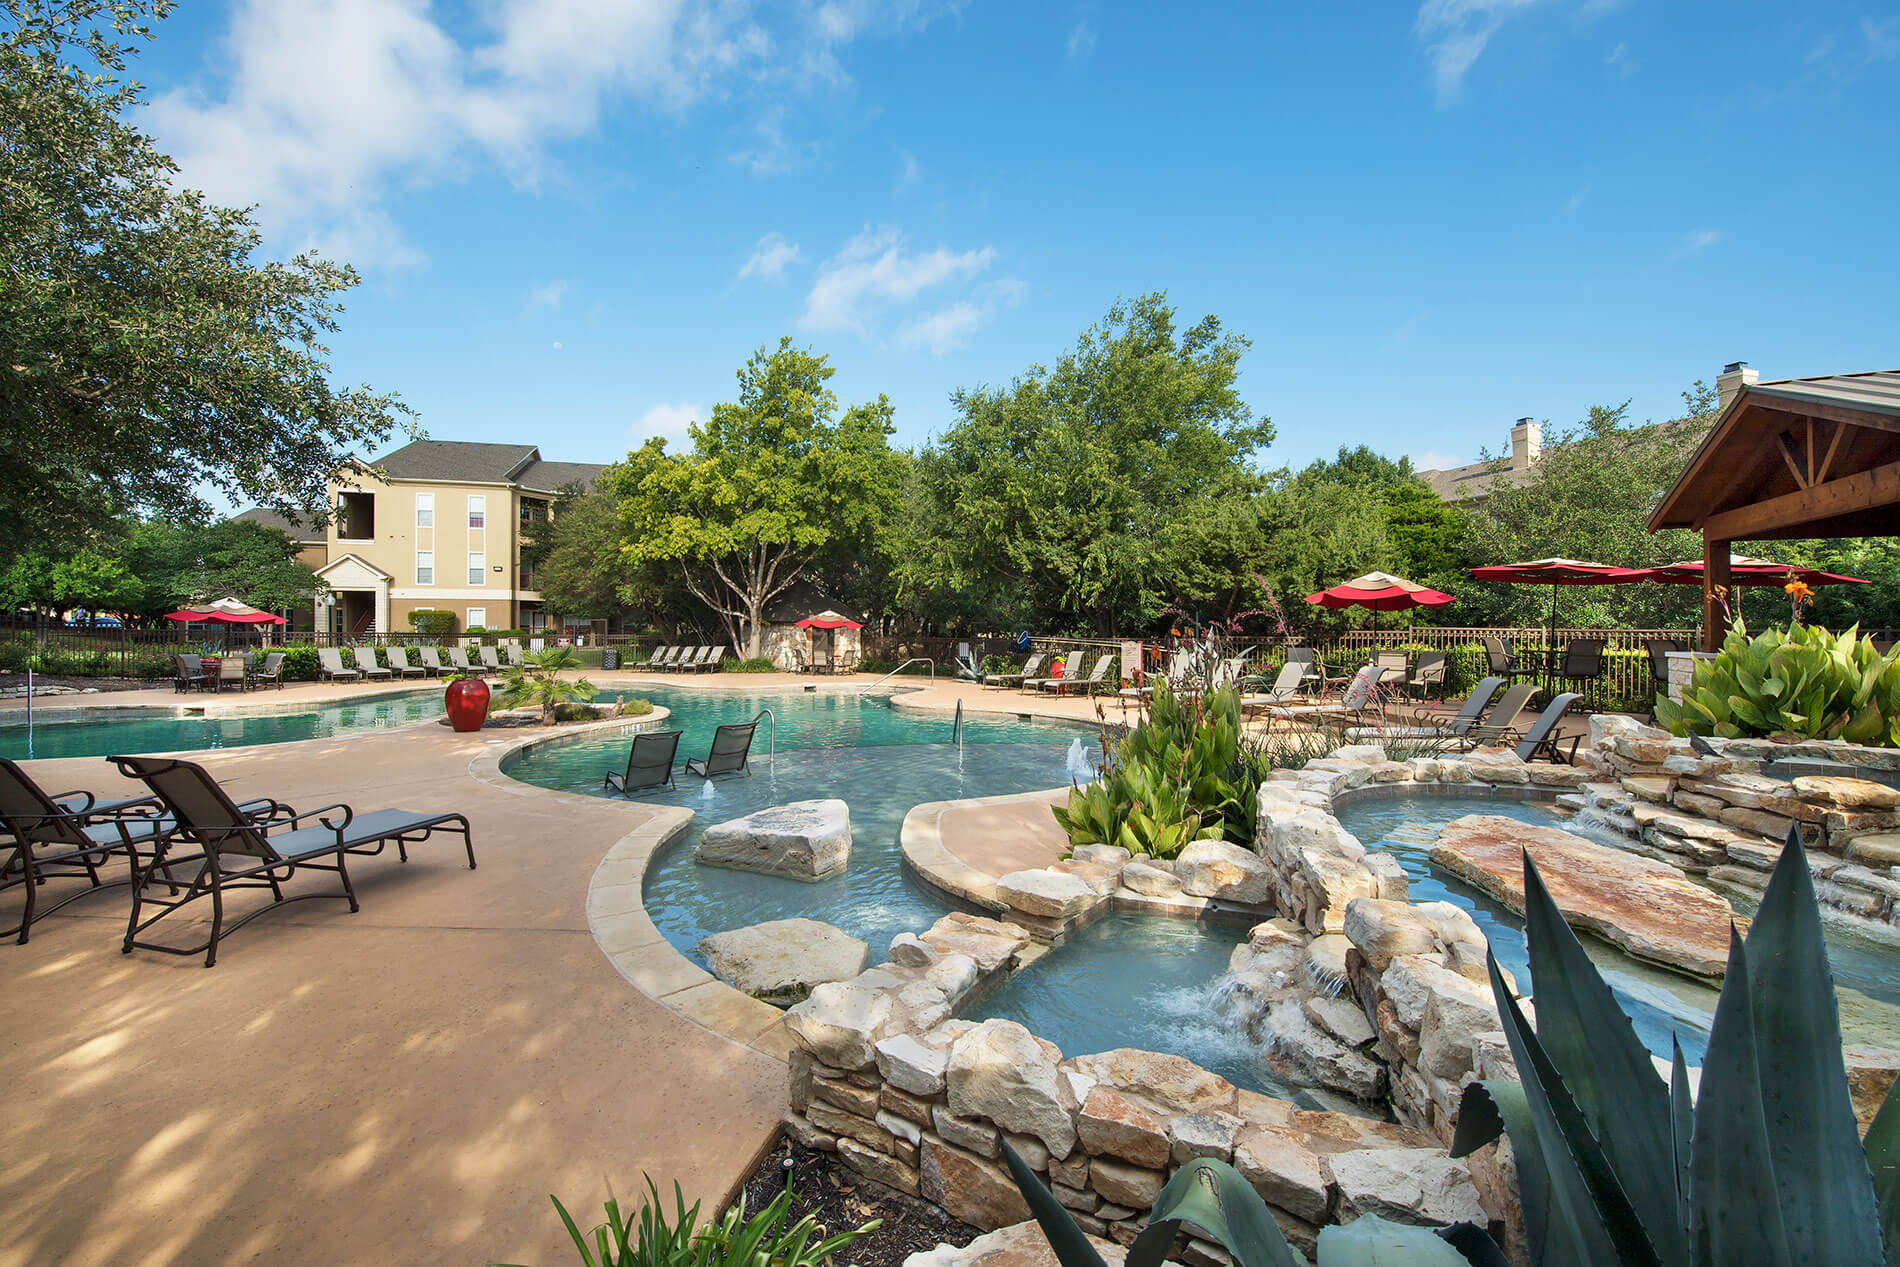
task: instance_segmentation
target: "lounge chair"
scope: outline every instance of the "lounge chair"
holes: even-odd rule
[[[695,773],[708,778],[719,774],[740,772],[748,773],[749,748],[757,726],[756,721],[750,723],[720,725],[716,731],[707,759],[690,759],[685,767],[688,773]]]
[[[0,893],[18,887],[23,890],[24,904],[17,927],[0,930],[0,936],[17,935],[17,944],[26,944],[33,923],[78,898],[99,890],[130,884],[131,872],[121,879],[102,880],[99,868],[117,856],[134,863],[141,845],[156,853],[175,824],[160,815],[161,804],[150,797],[102,801],[86,791],[49,795],[14,761],[0,758],[0,825],[10,838],[0,846]],[[39,891],[49,880],[86,879],[88,886],[42,908]]]
[[[524,663],[524,656],[522,648],[516,642],[510,642],[505,645],[508,663],[511,667],[522,667]]]
[[[1038,675],[1043,661],[1048,655],[1044,652],[1037,652],[1029,657],[1019,672],[999,674],[985,682],[984,686],[994,686],[999,688],[1020,687],[1025,681]]]
[[[502,667],[495,647],[488,645],[483,645],[478,648],[478,655],[482,666],[485,671],[499,674]]]
[[[476,867],[468,821],[461,813],[431,814],[395,809],[358,814],[342,803],[299,814],[290,811],[265,823],[235,804],[202,766],[165,757],[121,756],[107,758],[129,776],[142,779],[163,804],[180,837],[197,845],[203,852],[183,857],[163,851],[149,863],[135,868],[132,909],[123,946],[125,954],[138,947],[182,956],[205,952],[205,967],[214,966],[220,940],[263,912],[303,898],[345,897],[353,913],[360,909],[346,869],[345,855],[375,856],[395,842],[402,861],[407,862],[406,847],[441,831],[462,836],[470,868]],[[184,949],[141,940],[139,936],[177,910],[207,895],[212,899],[213,920],[207,942]],[[281,886],[303,869],[336,873],[342,892],[312,892],[285,898]],[[274,900],[225,926],[224,894],[230,890],[268,888]],[[147,904],[161,908],[157,914],[140,919]],[[188,881],[177,873],[196,865]],[[227,854],[244,860],[228,868]],[[163,898],[150,891],[161,886],[169,891]]]
[[[1182,647],[1173,653],[1165,670],[1160,676],[1174,691],[1179,692],[1187,689],[1192,666],[1192,651]],[[1118,695],[1127,699],[1147,700],[1153,693],[1153,681],[1152,676],[1141,685],[1121,688]]]
[[[277,686],[280,690],[283,686],[282,669],[287,654],[280,652],[271,652],[265,656],[262,665],[254,670],[252,677],[254,684],[260,687],[267,684]]]
[[[376,660],[374,648],[359,646],[353,649],[353,655],[357,668],[367,677],[373,680],[393,680],[394,675],[390,669],[380,666]]]
[[[681,645],[673,648],[671,654],[661,662],[660,668],[665,671],[673,671],[696,653],[697,647]]]
[[[1350,722],[1363,723],[1368,713],[1381,708],[1378,689],[1384,670],[1376,664],[1367,664],[1359,669],[1350,681],[1340,699],[1336,702],[1277,708],[1272,710],[1274,716],[1289,719],[1328,719],[1343,718]]]
[[[1119,652],[1110,652],[1102,655],[1096,662],[1091,673],[1086,678],[1079,676],[1065,678],[1052,684],[1049,688],[1053,694],[1060,696],[1075,692],[1091,695],[1107,686],[1106,677],[1109,667],[1119,659]]]
[[[1025,677],[1018,688],[1024,692],[1039,692],[1047,687],[1079,674],[1081,653],[1078,651],[1069,653],[1059,658],[1044,675],[1037,677]]]
[[[707,646],[701,646],[694,655],[680,666],[680,671],[687,672],[698,672],[703,666],[709,662],[713,654],[714,648]]]
[[[1449,717],[1427,708],[1416,708],[1398,724],[1349,731],[1347,736],[1350,742],[1368,742],[1387,739],[1429,739],[1436,738],[1461,739],[1475,726],[1497,692],[1504,684],[1504,678],[1486,677],[1477,684],[1462,703],[1457,713]]]
[[[409,664],[404,647],[392,645],[386,649],[389,671],[402,678],[428,676],[425,666]]]
[[[1555,734],[1556,728],[1562,718],[1582,697],[1580,693],[1568,692],[1556,696],[1525,732],[1515,751],[1519,759],[1528,763],[1541,757],[1555,763],[1574,764],[1576,750],[1584,736],[1581,732],[1569,737],[1567,752]]]
[[[211,675],[204,671],[201,657],[193,655],[179,654],[175,656],[176,667],[175,692],[180,693],[187,693],[194,688],[209,690],[214,688],[215,683]]]
[[[1272,683],[1263,691],[1249,693],[1243,692],[1240,699],[1243,712],[1252,713],[1291,703],[1302,698],[1301,682],[1306,672],[1306,661],[1288,661],[1281,668]]]
[[[423,646],[418,648],[418,657],[425,675],[431,677],[440,676],[450,670],[441,663],[440,653],[435,646]]]
[[[637,734],[633,737],[624,772],[609,771],[605,774],[603,786],[626,795],[638,790],[673,785],[673,763],[682,732],[673,730]]]
[[[476,675],[483,672],[483,667],[470,662],[465,649],[459,646],[446,649],[450,662],[450,668],[452,672],[464,675]]]
[[[1286,651],[1286,664],[1298,664],[1302,666],[1302,677],[1320,678],[1322,672],[1317,653],[1313,648],[1302,646],[1289,646]]]
[[[722,645],[712,649],[710,653],[699,662],[693,666],[693,672],[714,672],[718,670],[726,654],[726,647]]]
[[[648,660],[641,662],[631,662],[625,667],[636,670],[653,670],[658,668],[663,659],[671,650],[669,646],[662,644],[655,646]]]
[[[356,681],[363,675],[359,671],[345,667],[342,662],[339,648],[318,648],[319,678],[343,681]]]
[[[1534,683],[1518,683],[1508,687],[1493,708],[1478,722],[1468,727],[1460,737],[1468,748],[1504,742],[1516,742],[1520,736],[1517,729],[1518,720],[1530,699],[1540,688]]]
[[[1448,671],[1448,657],[1446,652],[1427,652],[1421,654],[1416,662],[1413,674],[1405,684],[1411,692],[1429,694],[1435,689],[1443,689]]]

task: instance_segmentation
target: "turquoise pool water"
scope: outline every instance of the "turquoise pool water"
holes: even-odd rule
[[[38,722],[34,727],[29,755],[27,727],[20,723],[0,725],[0,755],[15,759],[77,757],[229,748],[307,739],[345,736],[354,732],[395,727],[444,715],[443,693],[440,685],[421,690],[390,689],[383,694],[299,710],[221,718],[185,715],[182,709],[131,708],[93,711],[93,715],[70,721]]]

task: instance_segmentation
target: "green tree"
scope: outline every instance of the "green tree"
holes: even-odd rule
[[[406,409],[394,395],[331,387],[324,337],[336,330],[337,296],[358,282],[353,270],[306,253],[284,262],[257,260],[260,238],[248,211],[214,206],[199,192],[175,187],[178,169],[132,122],[143,88],[124,74],[134,46],[171,7],[169,0],[4,0],[7,18],[0,33],[0,396],[0,546],[81,541],[97,519],[141,509],[185,519],[208,515],[204,489],[288,513],[326,504],[326,481],[350,449],[380,444]]]
[[[496,698],[497,707],[512,708],[533,704],[541,708],[543,724],[554,725],[558,707],[563,703],[591,701],[598,693],[598,687],[586,678],[564,679],[558,675],[581,667],[579,655],[573,648],[556,646],[528,653],[522,665],[510,665],[504,669],[502,686]]]
[[[45,612],[54,609],[57,603],[53,561],[43,554],[35,551],[17,555],[0,576],[0,606],[9,611],[24,608]]]
[[[782,338],[775,352],[762,348],[738,371],[738,399],[715,407],[709,420],[692,424],[690,453],[668,454],[663,440],[653,439],[602,475],[601,488],[618,501],[626,561],[637,568],[662,567],[680,579],[695,598],[716,614],[747,659],[761,654],[765,608],[771,600],[842,553],[872,547],[889,531],[904,479],[905,455],[891,448],[892,408],[885,396],[839,413],[836,397],[826,384],[835,372],[825,358]]]
[[[1249,343],[1209,315],[1183,332],[1163,293],[1116,302],[1050,369],[1034,364],[1006,388],[961,389],[951,397],[959,419],[919,460],[919,486],[909,506],[913,533],[898,567],[901,590],[925,606],[994,628],[997,621],[1109,633],[1150,624],[1158,611],[1180,598],[1176,575],[1212,602],[1228,589],[1248,590],[1250,579],[1215,578],[1200,550],[1231,556],[1251,545],[1252,525],[1223,506],[1230,499],[1247,499],[1259,483],[1250,459],[1274,437],[1270,420],[1255,417],[1236,391],[1237,364]]]
[[[126,553],[130,570],[144,582],[145,610],[157,612],[193,602],[233,597],[266,611],[278,611],[307,606],[324,586],[307,567],[295,561],[298,548],[284,532],[246,520],[233,519],[205,526],[157,519],[134,528]]]
[[[591,618],[603,617],[634,604],[630,600],[637,591],[636,572],[624,553],[626,537],[619,518],[619,505],[615,498],[603,492],[573,489],[563,491],[544,527],[539,525],[531,543],[523,545],[523,565],[531,568],[547,606],[559,614]]]
[[[120,611],[135,608],[143,598],[145,588],[141,580],[130,572],[121,560],[107,556],[86,547],[53,564],[51,579],[54,600],[62,607],[83,607]]]

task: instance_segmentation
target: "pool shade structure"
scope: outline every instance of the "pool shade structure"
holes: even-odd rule
[[[235,599],[227,597],[213,602],[187,606],[165,615],[166,619],[182,623],[218,623],[236,625],[280,625],[289,623],[284,617],[259,609]]]
[[[1900,534],[1900,369],[1765,381],[1744,362],[1734,362],[1716,379],[1722,405],[1715,423],[1647,522],[1649,532],[1685,527],[1702,533],[1703,650],[1717,651],[1724,632],[1719,591],[1735,584],[1730,546],[1737,540],[1892,537]]]
[[[1561,586],[1629,584],[1646,579],[1646,570],[1557,557],[1512,564],[1494,565],[1471,569],[1474,579],[1495,583],[1548,585],[1552,588],[1549,624],[1549,644],[1554,647],[1557,622],[1557,590]]]
[[[1351,607],[1365,608],[1373,613],[1373,630],[1377,631],[1377,614],[1381,611],[1407,610],[1418,607],[1440,607],[1457,601],[1455,597],[1384,572],[1374,571],[1306,597],[1308,603],[1336,610]]]

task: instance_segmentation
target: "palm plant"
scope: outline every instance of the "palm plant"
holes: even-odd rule
[[[553,725],[557,708],[563,703],[591,701],[598,693],[598,687],[585,678],[563,679],[560,674],[580,667],[580,658],[572,647],[551,647],[525,655],[523,664],[506,666],[496,704],[505,709],[537,704],[541,710],[543,724]]]

